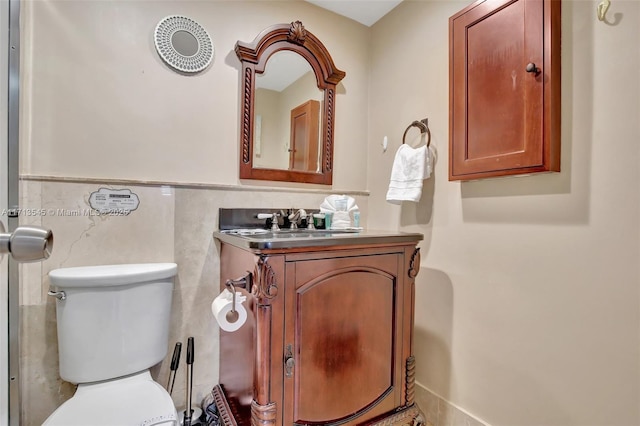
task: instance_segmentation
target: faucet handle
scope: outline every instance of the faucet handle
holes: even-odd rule
[[[275,213],[259,213],[255,216],[259,219],[271,219],[272,223],[271,226],[271,230],[274,231],[279,231],[280,229],[278,223],[278,218],[281,214],[273,212]]]
[[[307,229],[311,230],[315,230],[316,229],[314,225],[313,215],[311,214],[310,213],[307,217]]]
[[[279,231],[280,229],[278,223],[278,217],[281,215],[278,213],[273,213],[272,218],[272,225],[271,230],[274,231]]]

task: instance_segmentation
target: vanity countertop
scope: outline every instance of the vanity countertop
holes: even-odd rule
[[[309,231],[302,229],[296,230],[285,230],[273,232],[269,231],[262,231],[254,234],[250,232],[238,233],[231,233],[227,231],[216,231],[212,234],[216,239],[240,248],[255,251],[261,251],[322,248],[331,246],[378,245],[400,244],[410,242],[416,242],[423,239],[424,234],[370,230],[317,230]]]

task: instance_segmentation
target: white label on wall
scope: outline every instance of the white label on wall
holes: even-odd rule
[[[139,205],[139,197],[129,189],[122,189],[118,190],[103,188],[101,188],[97,191],[90,194],[89,203],[92,208],[102,214],[121,215],[127,215],[132,211],[137,209]]]

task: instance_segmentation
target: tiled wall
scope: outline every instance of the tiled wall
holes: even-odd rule
[[[269,208],[287,206],[299,208],[316,208],[329,193],[323,190],[310,190],[233,187],[184,187],[97,182],[86,183],[67,181],[39,180],[32,178],[21,182],[22,208],[41,209],[46,213],[34,216],[21,216],[21,223],[41,225],[53,229],[54,247],[52,256],[43,263],[23,264],[21,268],[21,357],[22,425],[38,425],[64,401],[73,395],[76,387],[61,380],[58,375],[57,341],[54,299],[46,295],[49,286],[48,273],[55,268],[120,263],[177,262],[178,268],[173,300],[168,353],[163,363],[152,369],[152,376],[164,386],[168,376],[168,363],[175,341],[182,341],[184,346],[188,337],[193,335],[195,342],[194,380],[194,401],[199,403],[218,380],[218,328],[210,312],[210,304],[219,291],[219,248],[211,234],[217,228],[218,209],[222,207]],[[88,199],[91,193],[103,187],[118,189],[128,188],[140,197],[140,206],[128,216],[83,216],[89,209]],[[184,406],[186,381],[183,364],[178,370],[173,396],[177,406]],[[361,221],[366,225],[367,197],[365,193],[351,193],[363,212]]]
[[[415,393],[415,400],[425,417],[426,426],[488,426],[488,424],[457,407],[424,387],[420,384],[416,382]]]

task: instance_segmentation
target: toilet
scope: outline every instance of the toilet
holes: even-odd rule
[[[50,426],[90,425],[94,426],[139,425],[179,425],[178,416],[172,399],[166,390],[151,378],[149,368],[162,361],[167,354],[170,313],[174,278],[177,272],[176,263],[148,263],[66,268],[53,270],[49,274],[51,286],[55,289],[49,293],[58,299],[56,305],[60,378],[78,385],[74,396],[52,413],[44,424]]]

